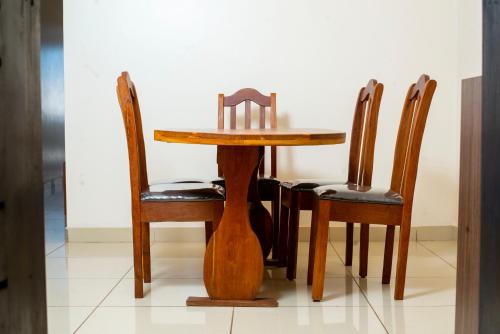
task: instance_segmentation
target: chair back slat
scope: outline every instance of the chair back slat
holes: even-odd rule
[[[259,127],[260,129],[264,129],[265,128],[266,118],[265,111],[265,107],[263,106],[259,106]]]
[[[348,182],[366,186],[371,186],[373,166],[374,153],[380,104],[383,92],[383,85],[372,78],[365,87],[361,88],[359,92],[354,114],[351,138],[349,161]]]
[[[393,170],[391,182],[391,190],[401,194],[405,200],[405,204],[411,205],[413,198],[418,167],[419,158],[422,140],[428,114],[432,100],[437,84],[435,80],[431,80],[428,75],[422,75],[417,82],[410,86],[407,93],[404,104],[398,133],[396,143]]]
[[[236,129],[236,106],[231,106],[230,115],[230,128],[232,129]]]
[[[137,94],[135,87],[127,72],[123,72],[117,79],[117,93],[126,132],[128,149],[131,187],[133,196],[139,196],[141,191],[145,191],[148,186],[148,181],[145,149],[142,122]]]
[[[269,97],[252,88],[244,88],[229,96],[224,96],[224,94],[219,94],[218,123],[218,129],[224,129],[225,108],[230,106],[230,129],[236,129],[237,125],[237,106],[245,101],[244,125],[245,129],[252,129],[252,102],[259,106],[259,129],[266,129],[266,106],[270,111],[270,128],[277,129],[276,102],[276,93],[271,93]],[[276,147],[271,147],[271,176],[276,177],[277,168],[276,157]],[[259,176],[263,176],[265,169],[265,159],[262,159],[261,165],[259,167]],[[222,176],[222,172],[219,167],[219,176]]]
[[[245,129],[250,129],[251,127],[251,102],[250,100],[246,100],[245,103]]]
[[[218,97],[218,129],[224,129],[224,94],[219,94]]]

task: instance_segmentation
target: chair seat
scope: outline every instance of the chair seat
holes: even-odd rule
[[[321,186],[332,185],[341,185],[346,183],[329,179],[296,179],[298,180],[286,181],[281,183],[282,187],[295,191],[312,191],[316,188]]]
[[[330,185],[318,187],[313,191],[323,200],[337,200],[357,202],[380,204],[397,205],[402,205],[404,201],[401,195],[391,190],[366,186],[361,186],[354,184],[346,184],[342,185]]]
[[[259,187],[263,187],[275,185],[279,185],[280,181],[276,178],[271,176],[266,176],[262,177],[258,177],[258,185]],[[225,180],[222,176],[212,181],[212,183],[218,185],[222,187],[225,187]]]
[[[141,201],[204,201],[225,200],[225,192],[223,188],[217,185],[211,183],[191,182],[186,181],[182,182],[176,181],[178,182],[160,183],[155,183],[150,185],[147,191],[141,193],[140,197]]]

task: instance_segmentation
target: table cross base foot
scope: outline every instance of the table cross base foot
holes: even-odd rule
[[[278,301],[274,298],[258,298],[251,300],[237,300],[213,299],[209,297],[189,297],[186,301],[186,306],[203,306],[208,307],[212,306],[223,307],[278,307]]]

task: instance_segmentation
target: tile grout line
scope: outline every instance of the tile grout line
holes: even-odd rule
[[[77,333],[86,322],[96,311],[105,300],[113,291],[123,280],[129,272],[133,269],[133,264],[124,274],[118,281],[102,299],[94,308],[89,314],[75,330],[73,334]]]
[[[89,314],[75,330],[73,334],[77,333],[86,322],[96,311],[102,304],[106,299],[114,290],[125,278],[131,270],[133,270],[134,266],[132,264],[127,271],[122,276],[118,281],[103,298],[94,308]],[[155,243],[154,239],[152,243],[151,241],[150,247],[152,247]]]
[[[232,334],[233,329],[234,317],[235,307],[232,308],[232,313],[230,326],[230,330],[229,334]]]
[[[385,325],[371,303],[370,302],[365,293],[354,277],[353,273],[350,270],[351,277],[355,284],[357,285],[360,292],[362,294],[370,308],[373,312],[377,318],[387,334],[389,334],[389,332]],[[331,246],[334,250],[337,255],[340,259],[342,263],[345,267],[345,263],[344,261],[338,252],[333,245],[333,244],[330,240],[329,242]]]
[[[457,270],[457,268],[450,263],[449,262],[434,251],[426,246],[422,243],[418,241],[417,242],[417,243],[431,253],[439,258],[454,269]]]
[[[62,247],[63,247],[68,243],[64,242],[63,243],[63,244],[57,247],[53,250],[46,254],[45,257],[49,257],[48,256],[56,251]]]

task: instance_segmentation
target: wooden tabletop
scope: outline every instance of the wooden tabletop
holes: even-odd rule
[[[154,130],[154,140],[175,143],[236,146],[297,146],[341,144],[345,142],[345,132],[326,129],[181,129]]]

